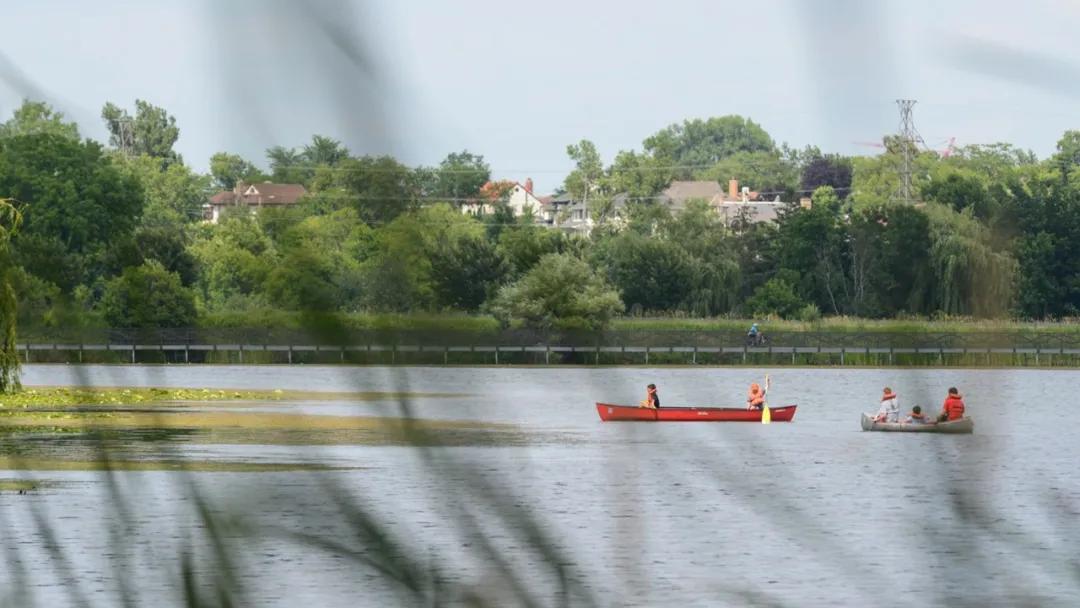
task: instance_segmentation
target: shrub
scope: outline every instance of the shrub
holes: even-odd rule
[[[147,328],[170,327],[188,327],[193,326],[196,316],[193,291],[183,287],[179,274],[166,270],[157,260],[150,260],[141,265],[128,268],[107,283],[102,300],[102,305],[106,321],[113,327]]]
[[[513,319],[522,319],[527,326],[538,329],[576,329],[599,330],[606,328],[613,316],[623,311],[624,306],[617,291],[585,262],[569,254],[549,254],[540,258],[537,264],[518,281],[501,289],[491,305],[492,312],[506,324]]]
[[[775,315],[785,319],[793,318],[802,309],[807,305],[795,292],[794,287],[783,278],[773,278],[756,289],[752,297],[748,300],[746,305],[755,317],[763,317]]]

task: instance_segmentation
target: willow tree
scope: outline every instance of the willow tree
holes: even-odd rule
[[[11,245],[11,238],[21,223],[21,215],[18,210],[9,200],[0,199],[0,393],[9,393],[19,388],[19,362],[16,347],[16,329],[17,301],[11,281],[12,268]]]
[[[982,317],[1003,317],[1011,311],[1015,295],[1016,261],[1009,253],[995,250],[989,231],[968,213],[958,213],[942,205],[930,204],[926,208],[931,224],[930,262],[934,273],[936,290],[934,301],[937,309],[946,314]]]

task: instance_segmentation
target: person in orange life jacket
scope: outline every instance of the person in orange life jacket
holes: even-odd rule
[[[938,418],[939,422],[959,420],[964,417],[965,409],[965,405],[960,394],[955,387],[948,388],[948,394],[944,402],[942,411]]]
[[[898,422],[899,413],[898,400],[898,396],[889,387],[885,387],[880,402],[880,407],[874,419],[875,422]]]
[[[654,409],[660,409],[660,401],[655,384],[649,384],[647,387],[647,395],[645,400],[640,403],[640,407],[644,407]]]
[[[930,418],[927,414],[923,413],[920,406],[916,405],[913,408],[906,421],[910,423],[917,423],[924,424],[930,422]]]
[[[747,409],[762,409],[765,402],[765,392],[758,383],[752,383],[749,388],[747,402]]]

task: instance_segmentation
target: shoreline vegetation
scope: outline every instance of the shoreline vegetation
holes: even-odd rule
[[[354,469],[358,467],[310,461],[298,452],[295,460],[278,456],[272,462],[257,458],[186,457],[182,445],[341,446],[405,445],[446,446],[518,445],[554,438],[525,433],[515,425],[458,420],[410,418],[388,414],[327,415],[297,412],[289,407],[299,402],[333,401],[351,403],[463,397],[447,393],[329,393],[203,389],[33,387],[0,398],[0,470],[96,470],[238,472],[325,471]],[[0,491],[28,489],[15,482],[0,486]],[[102,460],[102,447],[108,447],[108,462]]]
[[[745,335],[753,319],[721,317],[704,319],[672,317],[616,318],[602,331],[531,329],[518,324],[504,325],[490,315],[441,314],[389,315],[337,313],[313,322],[310,315],[277,311],[254,317],[244,326],[241,318],[217,318],[212,324],[188,329],[152,330],[89,328],[64,330],[26,329],[20,336],[20,343],[35,345],[19,351],[23,363],[212,364],[315,364],[479,366],[490,365],[539,365],[615,366],[632,365],[975,367],[1080,367],[1080,319],[1032,322],[962,318],[874,320],[850,317],[828,317],[813,321],[766,319],[757,322],[769,340],[765,348],[745,348]],[[334,327],[335,332],[319,331],[325,326]]]
[[[1027,332],[1080,334],[1080,316],[1053,320],[981,319],[965,317],[875,319],[841,316],[829,316],[810,321],[770,318],[650,316],[646,317],[616,317],[609,322],[606,332],[661,331],[719,331],[746,332],[752,323],[758,322],[764,331],[806,332],[962,333],[983,332]],[[350,331],[410,332],[415,331],[444,331],[495,334],[501,331],[525,329],[520,322],[504,326],[494,315],[449,313],[443,314],[394,314],[338,313],[324,315],[323,319],[313,319],[310,313],[276,310],[261,310],[208,315],[192,331],[236,330],[249,331],[303,331],[329,324]],[[67,333],[98,333],[110,331],[151,332],[156,330],[111,328],[100,323],[100,319],[88,317],[60,328],[38,325],[22,326],[18,328],[20,339]],[[183,331],[174,328],[162,331]]]

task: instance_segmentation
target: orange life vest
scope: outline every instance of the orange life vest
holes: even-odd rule
[[[764,402],[764,394],[758,384],[754,383],[750,387],[748,394],[748,403],[753,406],[761,406]]]
[[[947,419],[951,421],[963,418],[965,411],[965,405],[960,395],[949,395],[944,402],[943,409],[947,415]]]

